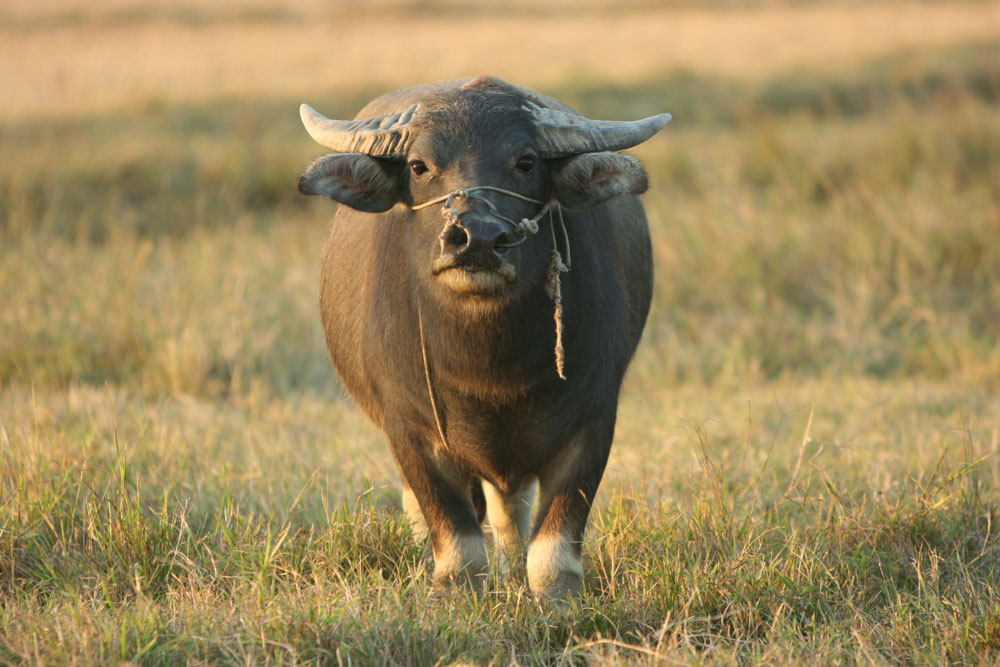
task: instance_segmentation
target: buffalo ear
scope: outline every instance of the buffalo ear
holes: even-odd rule
[[[601,203],[614,196],[625,194],[640,194],[646,191],[648,184],[647,176],[641,164],[634,157],[614,152],[594,152],[552,161],[552,181],[555,198],[566,208],[575,209],[585,209]]]
[[[364,154],[354,153],[338,154],[334,153],[319,157],[311,163],[297,181],[297,189],[301,194],[326,196],[357,210],[372,213],[385,211],[393,207],[401,198],[401,164],[373,158]]]

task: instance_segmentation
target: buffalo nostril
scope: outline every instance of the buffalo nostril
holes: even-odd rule
[[[494,240],[494,247],[499,252],[505,252],[515,245],[513,237],[507,232],[503,230]]]
[[[469,236],[467,232],[463,227],[456,225],[450,225],[442,235],[442,240],[445,248],[456,250],[463,248],[469,243]]]

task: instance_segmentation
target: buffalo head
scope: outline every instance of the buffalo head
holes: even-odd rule
[[[550,252],[543,244],[524,243],[528,233],[519,221],[537,219],[557,205],[569,209],[587,209],[617,195],[643,193],[647,187],[646,174],[636,159],[614,152],[644,142],[670,120],[669,113],[633,122],[594,121],[568,111],[543,107],[522,96],[518,89],[493,79],[479,79],[462,88],[432,96],[401,110],[351,121],[329,120],[304,103],[300,111],[304,125],[314,140],[335,152],[316,159],[299,178],[298,188],[303,194],[324,195],[361,212],[378,213],[399,208],[402,232],[409,234],[412,266],[438,297],[478,305],[498,305],[518,296],[544,276]]]

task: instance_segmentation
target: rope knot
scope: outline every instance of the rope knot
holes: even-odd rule
[[[569,267],[565,264],[559,251],[554,248],[550,254],[550,262],[547,270],[546,279],[546,292],[550,298],[557,301],[561,301],[561,285],[560,274],[569,271]]]
[[[527,218],[523,218],[518,225],[518,231],[523,235],[532,235],[538,232],[539,228],[537,220]]]

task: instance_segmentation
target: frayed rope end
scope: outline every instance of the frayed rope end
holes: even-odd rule
[[[547,274],[546,291],[548,295],[555,303],[554,315],[556,336],[555,350],[556,368],[558,375],[563,380],[567,379],[564,370],[565,360],[563,342],[563,332],[561,286],[560,274],[569,270],[568,266],[563,262],[562,257],[558,250],[553,249]]]

